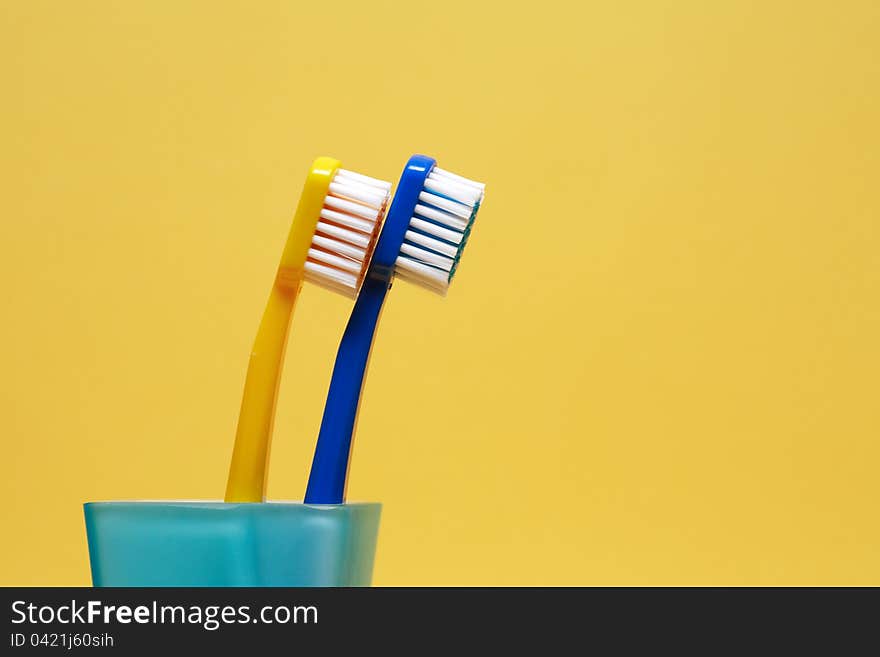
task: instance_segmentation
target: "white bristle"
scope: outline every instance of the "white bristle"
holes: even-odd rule
[[[334,210],[329,209],[325,207],[321,209],[320,217],[334,223],[356,230],[367,233],[371,232],[374,222],[372,221]]]
[[[325,207],[362,217],[374,221],[378,215],[378,210],[375,209],[362,203],[358,203],[333,195],[329,195],[325,198],[324,205]]]
[[[415,229],[446,241],[458,244],[461,240],[463,236],[463,232],[442,227],[435,223],[423,220],[417,217],[412,217],[409,224],[411,228]]]
[[[475,188],[458,184],[441,178],[433,179],[429,176],[425,183],[424,187],[427,191],[447,197],[455,198],[472,206],[480,199],[480,191]]]
[[[385,199],[385,195],[376,191],[376,188],[368,188],[362,185],[355,183],[334,183],[330,183],[329,190],[335,196],[356,200],[373,208],[380,208]]]
[[[308,256],[310,260],[315,261],[321,264],[333,266],[339,269],[353,273],[356,275],[360,272],[360,268],[357,262],[348,258],[338,256],[326,251],[314,248],[310,248],[308,252]]]
[[[339,169],[335,179],[343,180],[346,179],[352,180],[368,186],[383,189],[388,192],[390,192],[392,185],[391,183],[370,177],[351,171],[343,169]]]
[[[435,267],[429,266],[410,257],[401,255],[396,259],[396,273],[403,273],[405,277],[413,277],[424,278],[430,283],[432,287],[448,284],[448,273]]]
[[[427,177],[395,265],[395,273],[403,278],[441,294],[445,294],[456,269],[472,223],[483,199],[485,185],[435,167]]]
[[[305,269],[307,274],[318,275],[329,280],[329,282],[349,288],[354,287],[357,283],[357,276],[343,272],[333,267],[323,265],[309,260],[306,262]],[[322,279],[321,284],[326,283]]]
[[[469,219],[472,213],[472,206],[445,198],[422,190],[419,196],[419,200],[426,204],[445,210],[464,219]]]
[[[463,230],[468,226],[468,221],[444,211],[421,204],[416,204],[415,209],[415,214],[424,218],[436,221],[457,230]]]
[[[348,296],[355,295],[364,277],[371,252],[377,238],[386,209],[392,184],[340,168],[330,183],[305,265],[305,275],[307,280]]]
[[[324,221],[319,221],[316,228],[316,234],[320,235],[358,246],[364,250],[368,247],[370,240],[370,235],[362,232],[350,230]]]
[[[452,258],[442,256],[428,250],[417,247],[411,244],[404,243],[401,248],[401,254],[409,256],[420,261],[439,268],[447,272],[451,271],[454,261]]]
[[[405,240],[416,245],[422,246],[452,258],[456,256],[458,250],[457,246],[438,240],[429,236],[412,230],[408,230],[405,235]]]
[[[446,178],[464,185],[473,187],[477,189],[483,194],[485,189],[485,184],[467,179],[451,172],[446,171],[436,166],[431,172],[431,176],[442,178]]]
[[[345,256],[352,260],[361,261],[365,259],[366,255],[366,251],[356,246],[316,234],[313,236],[312,245],[326,250],[330,250]]]

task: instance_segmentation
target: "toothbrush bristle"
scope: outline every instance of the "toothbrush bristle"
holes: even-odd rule
[[[459,261],[484,195],[485,185],[446,171],[435,166],[427,177],[395,266],[395,274],[441,294],[445,294],[458,266]]]
[[[306,280],[350,297],[355,296],[363,280],[387,207],[392,184],[339,168],[331,182],[309,250],[305,268]]]

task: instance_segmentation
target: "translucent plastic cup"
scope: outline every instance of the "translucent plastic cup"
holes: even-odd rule
[[[350,503],[328,506],[307,505],[296,503],[148,502],[95,502],[85,504],[84,509],[93,584],[97,586],[370,586],[382,505],[375,503]]]

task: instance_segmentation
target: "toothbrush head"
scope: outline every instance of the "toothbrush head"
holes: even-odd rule
[[[444,296],[458,268],[459,262],[484,196],[485,185],[439,168],[434,159],[415,154],[408,162],[402,175],[374,256],[371,270],[388,275],[392,273]]]
[[[305,183],[290,236],[286,245],[279,270],[279,282],[305,280],[350,297],[355,297],[365,277],[388,205],[392,184],[341,168],[340,162],[331,158],[319,157],[314,162]]]

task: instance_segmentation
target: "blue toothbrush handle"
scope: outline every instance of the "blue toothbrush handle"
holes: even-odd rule
[[[385,297],[390,286],[388,279],[368,276],[363,285],[349,320],[338,350],[304,501],[308,504],[340,504],[344,501],[349,458],[361,394],[373,340]]]

